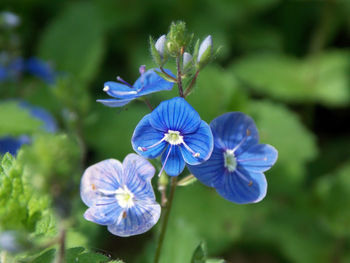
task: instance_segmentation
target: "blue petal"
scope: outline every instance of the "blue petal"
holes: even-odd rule
[[[209,126],[206,122],[202,121],[199,127],[195,133],[188,134],[184,137],[184,141],[188,147],[192,150],[192,152],[182,144],[181,146],[181,152],[185,162],[191,165],[196,165],[208,160],[212,152],[213,148],[213,136],[211,130]],[[199,157],[194,157],[192,153],[200,153]]]
[[[250,117],[242,113],[238,112],[230,112],[222,115],[213,120],[210,124],[213,134],[214,138],[214,142],[219,148],[226,149],[233,149],[241,143],[241,144],[234,153],[238,155],[243,152],[251,146],[257,144],[259,140],[258,132],[254,122]]]
[[[152,177],[153,177],[155,173],[155,169],[150,162],[146,159],[136,154],[132,153],[126,156],[123,162],[124,173],[124,177],[125,177],[124,181],[127,186],[130,181],[133,181],[133,177],[137,176],[137,177],[143,181],[151,182],[150,181]]]
[[[138,203],[134,206],[124,211],[119,215],[117,220],[112,224],[108,226],[108,230],[113,234],[118,236],[125,237],[134,235],[141,234],[147,231],[155,225],[159,219],[161,210],[160,205],[153,201],[147,200],[148,201]]]
[[[133,99],[137,97],[137,92],[135,88],[132,88],[124,84],[119,83],[117,82],[109,81],[103,84],[106,89],[106,93],[110,96],[120,99]]]
[[[107,106],[112,107],[121,107],[127,104],[131,101],[133,100],[131,99],[119,99],[121,100],[115,99],[100,99],[96,101],[99,102]]]
[[[161,159],[163,166],[164,164],[164,169],[167,174],[171,176],[176,176],[180,174],[183,170],[185,166],[185,162],[184,161],[179,147],[170,145],[169,146],[166,151],[162,154]],[[170,150],[170,153],[168,158],[165,164],[165,161],[168,155],[168,154]]]
[[[265,144],[258,144],[251,147],[247,150],[238,156],[236,157],[238,165],[242,166],[245,169],[254,172],[262,172],[266,171],[271,168],[272,165],[276,162],[278,154],[277,150],[273,147],[269,145]]]
[[[119,188],[121,184],[121,178],[123,178],[123,171],[122,164],[118,160],[112,159],[108,159],[93,165],[86,169],[81,180],[81,186],[80,191],[81,197],[84,203],[88,206],[92,206],[99,202],[102,198],[103,200],[107,197],[101,194],[101,190],[104,191],[113,191]]]
[[[49,84],[53,84],[55,80],[56,76],[56,75],[49,63],[46,62],[41,60],[34,57],[27,59],[26,66],[26,68],[29,73],[33,75],[38,77],[44,81]]]
[[[198,128],[201,123],[201,120],[199,115],[193,108],[185,99],[178,97],[162,102],[151,114],[150,123],[154,128],[164,132],[168,132],[168,130],[179,131],[183,135],[195,132]]]
[[[215,185],[216,190],[221,196],[230,201],[240,204],[255,203],[261,201],[265,197],[267,189],[267,184],[266,179],[263,173],[253,172],[249,172],[239,167],[233,172],[226,171],[221,182]]]
[[[164,150],[167,144],[165,141],[160,142],[163,139],[164,135],[163,133],[153,128],[150,123],[150,118],[151,114],[147,114],[149,115],[144,116],[142,120],[138,124],[135,129],[132,138],[132,146],[135,151],[141,155],[148,158],[155,158],[161,154]],[[159,142],[159,144],[153,147],[149,148],[145,151],[141,151],[138,147],[149,147],[158,143]]]
[[[91,207],[84,213],[84,218],[89,221],[102,225],[109,225],[113,224],[118,217],[121,212],[122,212],[122,208],[117,204],[117,200],[114,198],[106,198],[102,200],[101,201],[100,199],[98,204]]]
[[[226,170],[224,166],[224,162],[223,151],[220,149],[216,147],[215,146],[209,159],[209,160],[201,164],[197,165],[187,165],[188,168],[193,175],[200,181],[204,184],[210,187],[214,187],[214,185],[217,185],[221,183]]]
[[[19,150],[23,143],[18,139],[13,137],[8,136],[0,138],[0,153],[2,154],[9,153],[12,155],[16,155],[18,150]]]
[[[143,96],[152,93],[165,90],[171,90],[174,84],[174,83],[168,81],[159,76],[155,71],[161,71],[157,69],[150,69],[142,75],[140,77],[135,83],[134,86],[139,92],[139,96]],[[165,69],[166,72],[170,75],[174,77],[175,77],[171,72],[170,70]]]

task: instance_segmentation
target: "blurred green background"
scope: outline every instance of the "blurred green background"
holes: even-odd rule
[[[275,166],[266,174],[269,185],[266,198],[258,204],[238,205],[228,202],[200,183],[177,189],[161,262],[168,263],[190,262],[192,254],[201,240],[206,241],[209,255],[232,262],[350,262],[350,124],[350,35],[350,1],[231,0],[125,1],[92,0],[88,1],[36,0],[1,0],[0,11],[11,11],[19,16],[21,23],[14,29],[1,29],[0,51],[27,58],[35,56],[51,64],[59,76],[52,86],[32,76],[23,76],[20,81],[0,82],[0,100],[20,98],[49,111],[58,121],[59,131],[53,135],[34,129],[26,130],[0,130],[0,135],[16,135],[26,132],[34,137],[33,143],[23,147],[17,158],[15,170],[19,179],[23,174],[24,185],[37,194],[38,201],[29,201],[22,206],[28,210],[18,223],[8,224],[22,209],[13,207],[6,201],[7,210],[0,210],[0,231],[13,230],[26,232],[36,239],[56,236],[62,224],[68,225],[67,248],[79,246],[127,262],[151,262],[153,256],[159,224],[151,231],[140,236],[121,238],[113,236],[103,227],[85,221],[82,216],[86,208],[79,198],[79,183],[83,170],[89,165],[107,158],[123,159],[132,150],[130,140],[136,124],[149,111],[142,102],[134,102],[123,108],[107,108],[94,100],[107,97],[102,90],[104,81],[114,80],[117,75],[131,82],[137,78],[139,65],[155,66],[149,53],[148,36],[156,38],[166,33],[171,21],[184,20],[189,30],[202,39],[211,33],[215,46],[223,46],[215,62],[201,72],[195,90],[187,99],[207,123],[224,112],[241,111],[253,116],[260,132],[262,142],[275,146],[279,152],[279,158]],[[149,98],[153,105],[178,94],[175,87],[173,91],[154,94]],[[0,116],[11,116],[13,123],[18,123],[17,112],[0,108]],[[7,198],[4,183],[0,189],[0,198]],[[28,202],[41,203],[37,211]]]

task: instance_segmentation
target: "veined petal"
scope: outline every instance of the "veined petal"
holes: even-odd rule
[[[153,127],[158,130],[165,132],[169,130],[179,131],[182,136],[186,134],[195,132],[201,124],[201,120],[199,115],[193,108],[185,99],[178,97],[165,101],[164,101],[151,113],[150,122]]]
[[[96,101],[99,102],[109,107],[121,107],[127,104],[134,99],[100,99]]]
[[[84,214],[84,218],[89,221],[102,225],[109,225],[114,223],[117,216],[122,212],[122,208],[117,204],[117,200],[114,198],[115,199],[105,200],[105,205],[103,205],[101,201],[100,204],[102,205],[96,205],[89,208]]]
[[[120,178],[122,178],[123,172],[122,164],[118,160],[112,159],[108,159],[93,165],[86,169],[81,180],[81,186],[80,191],[81,197],[84,203],[88,206],[92,206],[99,202],[101,198],[102,199],[107,197],[102,192],[109,191],[113,191],[117,189],[121,184]]]
[[[245,169],[254,172],[262,172],[266,171],[272,167],[270,166],[273,166],[277,159],[278,155],[278,153],[276,149],[270,145],[264,144],[258,144],[251,147],[237,157],[237,163]]]
[[[131,140],[133,149],[138,153],[143,156],[149,158],[155,158],[161,154],[164,150],[167,144],[165,141],[161,141],[165,135],[163,133],[153,128],[150,123],[150,118],[151,114],[148,114],[142,118],[142,119],[138,124],[135,129]]]
[[[213,148],[213,138],[211,130],[209,126],[206,122],[202,121],[200,125],[196,132],[190,134],[184,135],[184,141],[186,145],[181,144],[181,152],[185,162],[191,165],[196,165],[208,160],[212,152]],[[199,156],[195,156],[197,153]]]
[[[120,236],[125,237],[133,235],[141,234],[147,231],[155,225],[159,219],[161,210],[160,205],[153,201],[147,201],[145,202],[141,202],[129,209],[125,211],[121,212],[116,221],[112,224],[108,226],[108,230],[113,234]]]
[[[109,82],[104,83],[104,91],[110,96],[120,99],[134,99],[137,94],[137,92],[135,88],[132,88],[124,84],[116,82],[111,81],[107,81]]]
[[[226,149],[235,149],[236,146],[237,148],[234,154],[238,155],[243,152],[251,146],[257,144],[259,140],[258,132],[254,122],[250,117],[242,113],[238,112],[229,112],[231,113],[226,113],[214,119],[210,124],[213,134],[214,138],[214,142],[219,148]]]
[[[182,156],[179,146],[171,145],[169,145],[165,152],[162,154],[161,159],[163,166],[164,164],[164,169],[167,174],[171,176],[178,176],[183,170],[185,166],[185,163]],[[170,150],[170,155],[169,153]]]
[[[222,182],[215,186],[216,191],[223,197],[228,200],[240,204],[255,203],[261,201],[265,197],[267,189],[267,184],[265,176],[263,173],[255,172],[248,172],[248,171],[238,167],[234,172],[230,172],[226,171]]]
[[[164,90],[171,90],[174,84],[174,83],[168,81],[164,79],[155,72],[156,71],[160,72],[160,70],[158,69],[150,69],[143,74],[138,78],[134,84],[135,89],[140,92],[137,95],[142,96],[152,93]],[[174,77],[175,77],[170,70],[166,69],[165,68],[165,72]]]
[[[152,177],[153,177],[155,173],[155,169],[148,160],[136,154],[132,153],[126,156],[123,162],[124,171],[124,175],[127,179],[131,179],[135,174],[142,180],[146,181],[150,181]],[[128,184],[128,180],[125,180],[125,183]]]
[[[187,165],[188,168],[191,173],[200,181],[204,184],[210,187],[214,187],[216,185],[221,185],[226,170],[224,166],[224,161],[223,154],[222,150],[216,147],[215,146],[210,157],[207,161],[201,164],[197,165]]]

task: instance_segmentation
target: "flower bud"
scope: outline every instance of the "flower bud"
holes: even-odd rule
[[[161,35],[163,36],[159,37],[155,44],[155,47],[159,54],[162,59],[164,56],[166,40],[166,36],[165,35]]]
[[[192,61],[192,55],[187,52],[184,52],[183,57],[183,67],[184,69],[190,66]]]
[[[198,65],[201,67],[208,63],[212,55],[212,39],[211,35],[209,35],[203,40],[199,48],[199,50],[197,60]]]

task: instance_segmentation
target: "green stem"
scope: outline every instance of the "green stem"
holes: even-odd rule
[[[182,85],[182,81],[181,64],[181,55],[178,55],[176,58],[177,74],[177,81],[179,92],[180,97],[184,97]]]
[[[158,263],[159,261],[162,248],[166,231],[169,219],[169,217],[173,201],[175,190],[177,183],[177,177],[172,177],[170,195],[169,193],[169,198],[167,204],[167,206],[164,217],[159,238],[157,249],[156,251],[154,263]]]
[[[195,75],[191,81],[191,82],[187,88],[185,92],[184,97],[186,97],[191,92],[193,88],[199,73],[199,70],[197,70],[195,74]]]
[[[169,78],[176,82],[177,82],[177,79],[173,77],[166,72],[165,71],[163,68],[164,67],[160,67],[161,72],[167,76]]]

